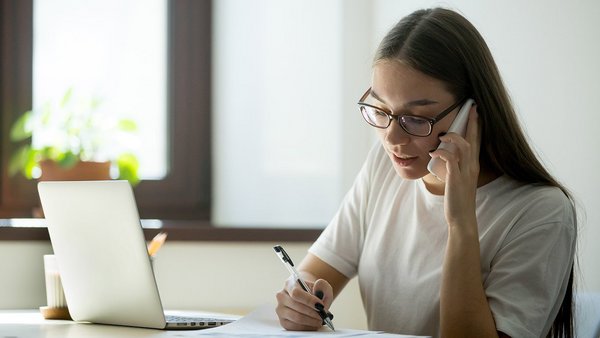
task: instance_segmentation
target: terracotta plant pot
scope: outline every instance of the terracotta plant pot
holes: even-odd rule
[[[110,162],[79,162],[73,167],[66,169],[61,167],[53,161],[47,160],[40,162],[41,174],[39,181],[71,181],[94,180],[110,180]]]

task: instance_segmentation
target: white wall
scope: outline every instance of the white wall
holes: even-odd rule
[[[46,304],[43,265],[43,255],[52,253],[52,249],[50,243],[46,241],[18,241],[16,242],[0,242],[0,269],[2,277],[0,280],[0,309],[23,308],[36,308]]]
[[[213,222],[218,225],[235,226],[285,226],[304,227],[325,226],[333,216],[343,196],[350,186],[371,144],[372,131],[364,124],[356,106],[359,97],[367,89],[371,61],[369,43],[371,30],[369,1],[350,2],[339,0],[282,1],[276,0],[249,1],[241,0],[221,0],[214,2],[213,61],[213,155]]]

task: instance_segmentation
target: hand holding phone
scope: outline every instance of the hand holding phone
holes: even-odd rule
[[[464,137],[466,133],[466,128],[470,109],[474,102],[474,99],[468,99],[461,108],[447,132],[454,132]],[[441,181],[445,181],[447,172],[446,169],[446,164],[444,160],[436,157],[430,160],[427,167],[430,172]],[[457,147],[453,144],[445,142],[441,142],[437,149],[446,149],[452,151]]]

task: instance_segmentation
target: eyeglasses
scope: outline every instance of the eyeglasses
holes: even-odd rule
[[[420,116],[401,114],[397,115],[389,113],[378,107],[364,102],[367,97],[371,92],[371,88],[369,88],[361,98],[358,103],[362,115],[366,122],[372,126],[383,129],[388,128],[392,120],[396,119],[401,127],[409,134],[414,136],[425,137],[431,134],[434,124],[438,122],[442,119],[462,103],[464,99],[458,101],[433,118],[428,118]]]

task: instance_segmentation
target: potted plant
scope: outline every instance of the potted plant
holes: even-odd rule
[[[101,101],[93,98],[88,99],[77,97],[71,87],[64,95],[59,103],[48,102],[40,108],[25,112],[14,123],[10,132],[10,139],[14,142],[26,142],[13,153],[9,163],[9,174],[14,175],[18,173],[29,179],[38,178],[42,180],[81,180],[118,178],[129,180],[133,186],[139,182],[138,171],[139,164],[136,157],[129,148],[137,128],[135,121],[115,116],[98,110]],[[113,172],[118,171],[117,175],[111,175],[111,167]]]

